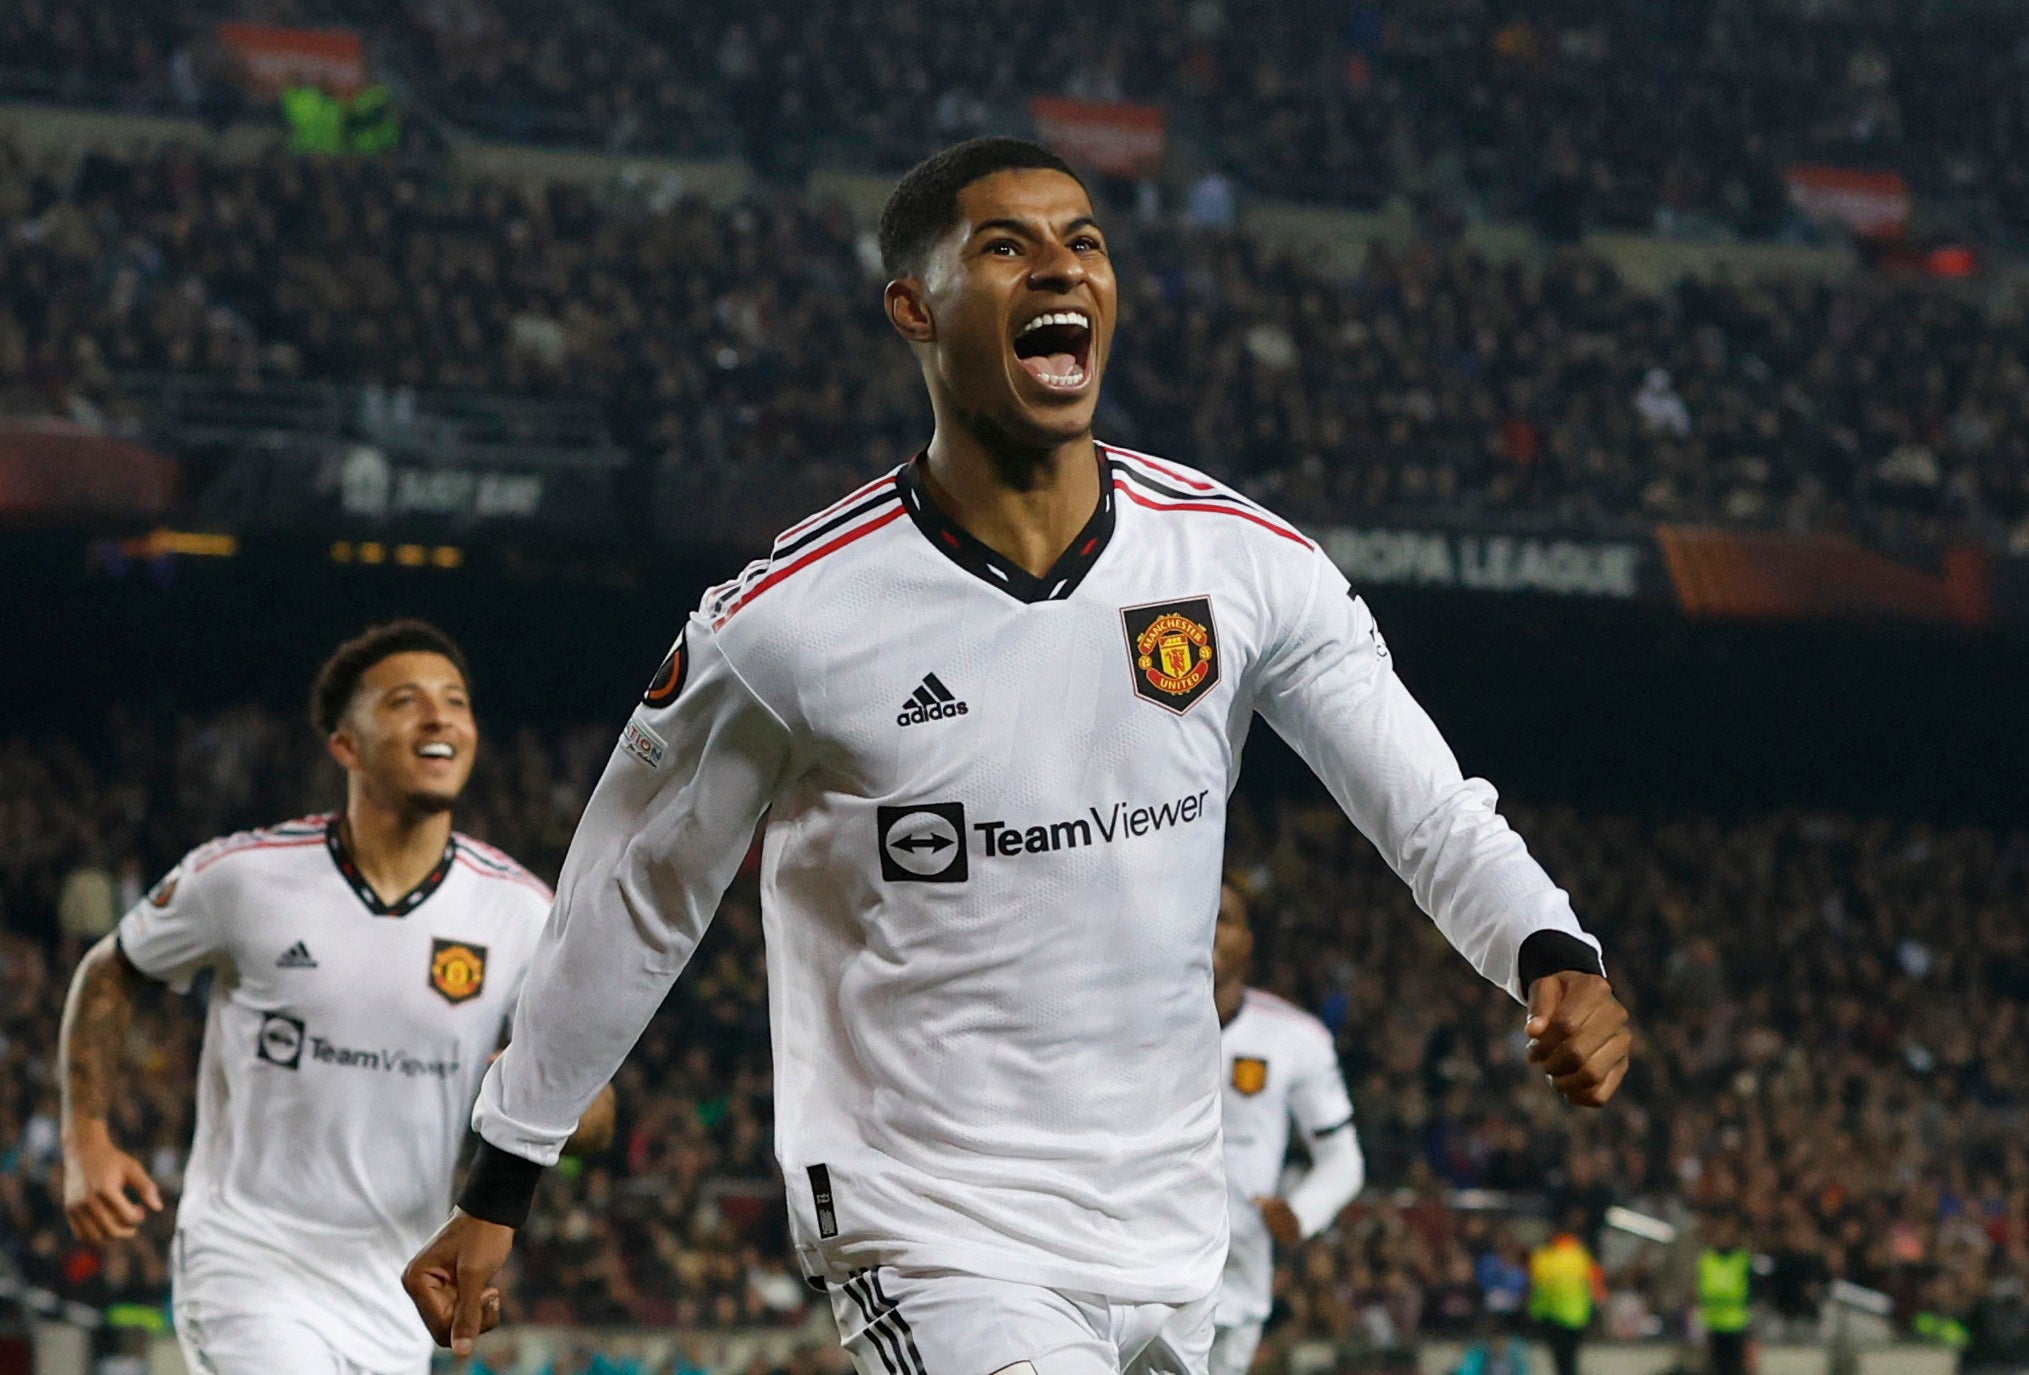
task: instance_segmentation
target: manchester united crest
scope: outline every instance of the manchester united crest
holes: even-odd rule
[[[1123,620],[1134,677],[1134,691],[1144,699],[1182,716],[1219,681],[1216,635],[1209,596],[1122,609]]]
[[[1232,1062],[1231,1082],[1234,1089],[1243,1095],[1251,1096],[1260,1093],[1267,1085],[1268,1067],[1267,1060],[1256,1057],[1238,1056]]]
[[[457,940],[438,938],[433,940],[430,973],[430,987],[455,1006],[476,996],[483,990],[487,947]]]

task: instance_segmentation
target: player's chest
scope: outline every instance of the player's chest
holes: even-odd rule
[[[1027,604],[979,590],[943,603],[923,598],[915,604],[937,611],[893,611],[871,637],[838,653],[806,700],[814,735],[832,762],[877,796],[978,773],[1028,772],[1102,781],[1156,774],[1182,780],[1222,778],[1233,750],[1233,716],[1255,651],[1253,629],[1236,600],[1195,584],[1149,581],[1103,588],[1085,587],[1068,601]]]
[[[265,1011],[284,1011],[337,1033],[380,1032],[489,1040],[496,1036],[508,996],[513,953],[505,947],[501,925],[486,913],[435,896],[401,917],[371,913],[340,886],[337,895],[318,894],[329,900],[310,901],[280,893],[240,928],[235,942],[236,1002]]]
[[[1295,1066],[1293,1054],[1272,1036],[1234,1035],[1230,1030],[1222,1039],[1224,1094],[1230,1110],[1274,1116],[1281,1114]]]

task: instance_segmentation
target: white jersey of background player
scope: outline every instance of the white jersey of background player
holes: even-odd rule
[[[1093,443],[1090,427],[1118,295],[1086,192],[1055,156],[1017,140],[982,140],[942,154],[904,178],[882,218],[890,319],[917,349],[938,423],[927,453],[783,534],[770,557],[704,599],[625,732],[577,832],[506,1053],[487,1077],[474,1118],[484,1141],[455,1216],[411,1265],[406,1282],[433,1330],[459,1347],[483,1324],[475,1301],[506,1256],[535,1180],[590,1093],[620,1063],[695,947],[764,812],[762,872],[778,1154],[787,1180],[792,1238],[806,1274],[828,1285],[845,1344],[868,1375],[1033,1368],[1034,1375],[1203,1370],[1226,1234],[1211,952],[1227,799],[1257,710],[1291,740],[1481,972],[1521,996],[1532,974],[1541,1011],[1570,987],[1569,1093],[1610,1093],[1624,1056],[1619,1012],[1567,901],[1494,811],[1492,789],[1464,780],[1434,727],[1400,685],[1370,617],[1320,550],[1286,524],[1194,471]]]
[[[449,809],[468,778],[477,744],[461,655],[441,632],[411,621],[377,628],[340,648],[318,680],[312,712],[350,778],[347,810],[217,840],[188,854],[80,965],[60,1049],[68,1093],[67,1203],[78,1232],[89,1240],[131,1233],[139,1217],[124,1188],[161,1205],[141,1166],[114,1148],[103,1122],[135,977],[146,974],[184,992],[202,969],[214,971],[198,1075],[196,1124],[171,1253],[176,1327],[190,1370],[214,1375],[425,1371],[432,1344],[397,1282],[401,1264],[441,1219],[479,1078],[502,1040],[551,897],[545,886],[498,851],[451,831]]]
[[[1253,942],[1244,898],[1230,884],[1222,892],[1214,950],[1215,1006],[1222,1024],[1224,1154],[1231,1220],[1231,1239],[1215,1307],[1211,1375],[1246,1375],[1273,1305],[1273,1244],[1293,1245],[1322,1231],[1359,1192],[1365,1175],[1352,1107],[1329,1030],[1315,1018],[1280,997],[1245,985]],[[1279,1195],[1293,1124],[1299,1129],[1311,1163],[1287,1194]]]

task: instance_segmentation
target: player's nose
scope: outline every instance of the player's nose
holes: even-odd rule
[[[1084,261],[1076,251],[1061,242],[1046,242],[1033,261],[1034,265],[1029,275],[1029,285],[1037,290],[1065,291],[1083,283],[1087,275]]]

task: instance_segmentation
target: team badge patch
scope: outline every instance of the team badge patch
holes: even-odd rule
[[[686,682],[688,663],[686,626],[668,655],[662,663],[642,699],[643,704],[653,709],[667,707],[677,696]]]
[[[1231,1083],[1235,1090],[1244,1095],[1251,1096],[1260,1093],[1266,1086],[1269,1066],[1264,1058],[1240,1056],[1233,1059]]]
[[[483,989],[487,947],[454,940],[438,938],[433,940],[430,973],[430,986],[452,1004],[458,1004],[477,996]]]
[[[1219,680],[1216,638],[1209,596],[1124,608],[1122,614],[1136,694],[1179,715],[1188,712]]]
[[[148,900],[152,906],[159,909],[167,907],[173,899],[181,876],[180,865],[169,871],[148,894]]]

